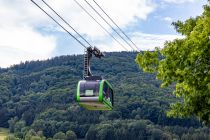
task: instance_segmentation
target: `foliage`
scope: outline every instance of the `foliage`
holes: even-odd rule
[[[66,137],[65,133],[61,132],[56,133],[53,137],[53,139],[58,140],[65,140],[66,138]]]
[[[180,138],[184,135],[190,135],[195,134],[196,136],[202,133],[209,137],[209,127],[203,127],[196,118],[176,119],[167,117],[165,113],[168,108],[170,103],[178,101],[171,93],[173,87],[163,89],[159,88],[160,82],[155,80],[155,75],[150,74],[146,74],[141,71],[133,60],[137,54],[136,52],[118,52],[114,53],[107,53],[105,58],[98,60],[93,58],[92,69],[94,75],[103,75],[114,87],[115,96],[114,111],[89,111],[82,108],[75,102],[75,98],[77,82],[82,79],[83,63],[83,55],[73,56],[63,56],[44,61],[35,61],[22,63],[7,69],[0,70],[0,86],[4,87],[0,90],[0,99],[3,99],[0,105],[0,120],[0,126],[7,128],[19,139],[32,139],[51,140],[60,138],[65,139],[99,139],[115,139],[120,140],[124,138],[136,139],[142,139],[142,133],[144,137],[150,138],[159,136],[162,138]]]
[[[206,123],[210,124],[210,8],[209,4],[204,6],[204,11],[202,15],[195,18],[190,18],[184,22],[178,21],[173,23],[177,32],[181,33],[185,37],[182,39],[177,39],[173,41],[166,42],[162,50],[158,50],[158,49],[154,52],[144,52],[144,54],[140,53],[136,56],[136,61],[143,70],[149,72],[154,72],[157,74],[157,78],[163,82],[160,86],[165,87],[171,84],[176,86],[174,93],[177,97],[181,97],[181,100],[174,104],[171,104],[171,111],[167,112],[169,116],[177,116],[181,117],[192,116],[197,116],[201,120]],[[160,57],[161,54],[161,59],[159,59]]]
[[[20,140],[20,139],[12,135],[9,135],[8,138],[7,136],[5,140]]]
[[[76,140],[77,138],[76,134],[72,131],[70,130],[66,132],[66,140]]]

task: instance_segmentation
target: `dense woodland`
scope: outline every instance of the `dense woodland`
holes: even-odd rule
[[[44,61],[35,61],[22,63],[11,67],[7,69],[0,69],[0,127],[9,128],[10,132],[14,134],[6,138],[9,140],[16,140],[20,139],[31,140],[43,140],[47,139],[68,140],[80,139],[95,140],[136,140],[140,139],[153,140],[161,139],[166,140],[178,139],[185,140],[206,140],[210,139],[210,126],[204,126],[195,118],[167,118],[166,113],[170,104],[183,99],[177,99],[172,93],[174,86],[164,88],[160,88],[161,82],[156,80],[155,75],[143,73],[139,68],[135,62],[136,52],[118,52],[114,53],[107,53],[105,58],[99,59],[94,58],[92,64],[92,70],[95,75],[101,75],[110,81],[114,88],[115,94],[114,111],[89,111],[82,108],[75,102],[75,98],[77,82],[82,78],[83,68],[83,55],[63,56]]]

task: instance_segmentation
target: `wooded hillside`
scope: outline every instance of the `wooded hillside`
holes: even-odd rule
[[[93,59],[92,68],[93,75],[102,75],[113,85],[115,93],[114,111],[88,111],[82,108],[75,102],[75,98],[77,82],[82,78],[83,68],[83,55],[73,56],[63,56],[44,61],[38,61],[26,62],[7,69],[0,69],[0,127],[9,128],[10,132],[15,134],[15,136],[21,139],[44,139],[48,138],[59,139],[67,139],[85,138],[89,140],[97,139],[104,140],[117,139],[115,140],[140,139],[178,139],[189,140],[193,138],[197,140],[206,139],[210,139],[210,130],[207,126],[202,127],[198,120],[194,118],[179,119],[167,118],[165,113],[169,107],[169,104],[177,100],[171,93],[173,86],[166,88],[160,88],[160,83],[155,79],[155,75],[143,73],[134,61],[137,53],[133,52],[118,52],[114,53],[107,53],[105,58],[100,59]]]

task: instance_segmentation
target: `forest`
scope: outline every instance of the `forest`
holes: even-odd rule
[[[195,117],[183,118],[166,117],[166,112],[169,108],[169,105],[183,99],[177,99],[172,93],[173,89],[175,88],[173,84],[166,88],[160,88],[161,82],[157,80],[154,74],[144,73],[138,66],[135,61],[137,52],[111,52],[101,59],[93,58],[92,66],[91,68],[94,75],[101,75],[113,85],[114,89],[114,109],[111,111],[88,111],[78,105],[75,101],[77,82],[83,78],[83,55],[79,55],[63,56],[57,57],[43,61],[37,61],[23,62],[18,65],[14,65],[9,68],[4,69],[0,69],[0,127],[9,129],[10,135],[5,139],[12,140],[68,140],[84,139],[89,140],[140,140],[144,139],[149,140],[170,140],[174,139],[181,140],[210,140],[210,127],[203,124]]]

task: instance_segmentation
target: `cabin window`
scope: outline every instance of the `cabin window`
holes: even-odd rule
[[[113,90],[109,87],[107,83],[105,81],[103,89],[103,94],[105,99],[108,100],[113,104]]]
[[[99,92],[99,82],[94,82],[96,81],[92,82],[88,81],[89,82],[81,82],[80,85],[80,96],[83,97],[92,96],[90,97],[97,96],[98,96]]]

